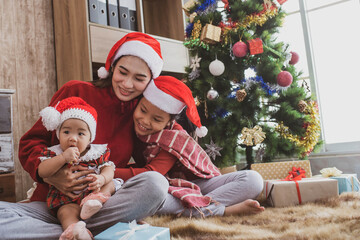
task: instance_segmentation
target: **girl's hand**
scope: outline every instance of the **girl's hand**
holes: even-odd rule
[[[76,198],[78,195],[73,194],[73,191],[80,191],[84,190],[92,179],[92,177],[83,177],[89,174],[94,172],[94,170],[90,170],[86,167],[79,165],[69,167],[66,165],[59,170],[55,174],[48,178],[44,178],[45,182],[52,185],[64,194],[72,198]]]
[[[78,148],[76,147],[69,147],[69,148],[65,150],[62,154],[62,155],[65,159],[65,162],[68,163],[77,163],[79,161],[80,153]]]
[[[94,192],[99,192],[101,187],[105,184],[105,179],[104,175],[100,174],[89,174],[88,177],[92,177],[92,180],[90,184],[89,182],[88,189],[93,191]]]

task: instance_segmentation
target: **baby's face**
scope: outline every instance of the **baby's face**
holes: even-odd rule
[[[135,110],[133,115],[135,132],[139,135],[143,136],[144,135],[148,135],[153,134],[160,131],[166,127],[170,122],[171,118],[170,114],[160,109],[147,100],[144,96],[140,101]]]
[[[80,154],[85,151],[87,147],[90,143],[91,136],[89,128],[87,124],[87,123],[82,120],[78,119],[66,119],[68,120],[64,121],[61,127],[59,132],[59,136],[60,146],[63,151],[70,147],[77,147],[80,153]]]

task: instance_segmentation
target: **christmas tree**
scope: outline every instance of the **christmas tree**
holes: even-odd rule
[[[270,161],[279,156],[297,156],[301,159],[306,158],[320,143],[320,121],[316,102],[304,85],[304,81],[300,78],[301,72],[297,71],[295,65],[299,58],[298,54],[290,49],[290,45],[277,40],[276,35],[286,15],[281,6],[287,0],[222,0],[223,7],[219,8],[217,0],[188,0],[183,8],[189,19],[186,29],[186,38],[184,44],[189,50],[191,57],[191,64],[186,69],[185,79],[194,96],[202,122],[209,130],[206,137],[198,140],[218,167],[223,167],[239,163],[241,156],[245,155],[248,166],[256,160],[261,162]]]

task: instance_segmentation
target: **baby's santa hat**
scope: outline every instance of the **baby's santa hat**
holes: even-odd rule
[[[181,81],[173,77],[169,76],[159,76],[159,77],[151,81],[145,90],[143,94],[146,99],[159,108],[164,111],[170,114],[179,114],[183,110],[185,106],[187,107],[186,114],[189,119],[193,124],[197,126],[196,133],[198,137],[205,137],[208,131],[206,127],[202,126],[195,102],[191,90]]]
[[[110,69],[114,62],[122,56],[127,55],[137,56],[146,62],[152,73],[152,77],[155,78],[159,76],[161,72],[163,65],[163,61],[161,53],[160,43],[152,37],[146,34],[139,32],[133,32],[126,35],[113,45],[109,53],[106,61],[105,66],[98,69],[98,74],[99,78],[104,79],[108,77]]]
[[[57,137],[59,138],[59,130],[63,122],[68,119],[78,119],[82,120],[87,123],[91,134],[91,142],[93,142],[95,138],[96,134],[97,117],[97,113],[95,109],[84,101],[82,98],[76,97],[70,97],[62,100],[58,102],[56,106],[54,107],[49,106],[40,111],[40,115],[42,119],[43,124],[48,131],[56,130]]]

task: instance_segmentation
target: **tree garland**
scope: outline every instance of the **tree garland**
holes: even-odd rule
[[[314,101],[309,101],[305,109],[304,113],[308,114],[312,118],[310,118],[309,122],[305,123],[303,127],[306,129],[304,136],[300,136],[291,134],[288,127],[284,125],[282,121],[276,128],[276,131],[279,132],[282,137],[294,142],[297,146],[301,148],[300,154],[303,159],[312,152],[314,147],[317,143],[319,139],[321,130],[320,129],[320,121],[317,103]]]

